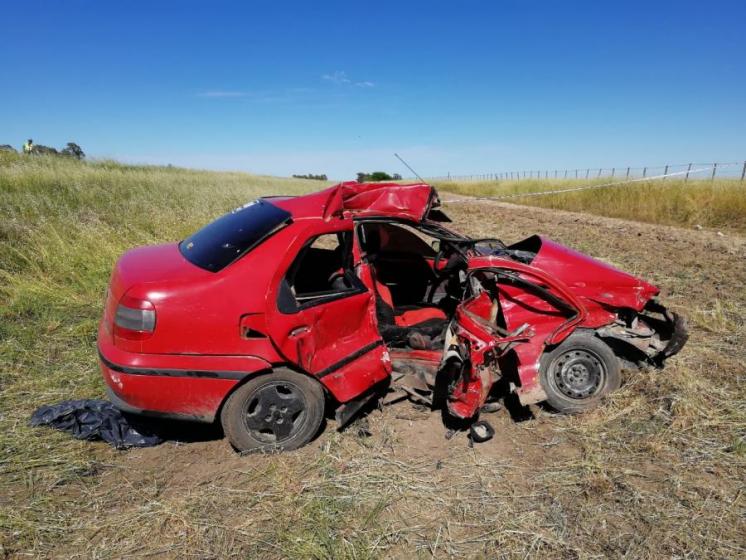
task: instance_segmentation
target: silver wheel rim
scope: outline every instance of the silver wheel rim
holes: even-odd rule
[[[277,381],[262,385],[247,399],[243,416],[244,424],[254,439],[267,444],[280,444],[293,438],[300,430],[307,416],[307,404],[305,396],[300,388],[293,383],[281,381]]]
[[[605,386],[608,375],[606,366],[598,355],[589,350],[576,348],[565,352],[553,361],[548,377],[555,389],[565,397],[575,400],[586,400],[598,396]]]

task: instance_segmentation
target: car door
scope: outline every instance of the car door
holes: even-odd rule
[[[270,336],[283,357],[296,366],[320,379],[341,403],[353,398],[388,376],[390,372],[390,360],[377,328],[374,295],[358,278],[352,252],[352,223],[347,227],[329,227],[325,230],[310,233],[295,247],[293,259],[278,272],[269,294],[267,325]]]

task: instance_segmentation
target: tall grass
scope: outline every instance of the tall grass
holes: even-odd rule
[[[712,181],[671,179],[650,181],[616,186],[537,196],[518,196],[522,194],[567,189],[579,186],[589,186],[609,183],[609,179],[571,181],[567,180],[529,180],[520,181],[444,182],[437,185],[442,190],[471,196],[506,197],[505,202],[595,214],[645,222],[689,227],[699,225],[709,228],[746,232],[746,183],[730,179]]]
[[[743,386],[746,283],[743,248],[732,252],[697,243],[695,233],[658,240],[662,259],[633,234],[604,236],[600,226],[583,227],[582,220],[546,220],[558,240],[584,248],[661,283],[668,290],[667,301],[691,317],[693,339],[664,373],[638,373],[600,409],[579,417],[558,417],[536,407],[536,420],[514,424],[506,413],[489,417],[498,430],[495,440],[469,450],[463,433],[446,442],[438,414],[393,407],[367,417],[370,437],[360,437],[354,426],[341,434],[329,428],[316,442],[296,452],[277,456],[237,457],[224,442],[170,443],[155,449],[118,453],[104,445],[77,441],[55,431],[28,428],[28,416],[38,406],[66,399],[103,396],[103,385],[96,361],[95,333],[111,268],[118,255],[136,245],[180,239],[212,218],[261,194],[299,193],[320,188],[321,182],[175,169],[0,155],[0,557],[187,558],[385,558],[393,557],[700,558],[743,557],[746,552],[743,483],[746,466],[746,403]],[[475,236],[517,238],[537,230],[532,212],[468,203],[449,207],[457,229]]]
[[[95,339],[104,293],[114,261],[125,251],[137,245],[178,240],[219,215],[262,194],[275,193],[296,194],[319,188],[319,181],[288,180],[237,173],[213,173],[163,167],[126,166],[113,162],[87,163],[53,157],[29,157],[0,153],[0,451],[0,470],[6,480],[0,482],[0,555],[2,558],[2,535],[17,532],[22,540],[43,538],[44,524],[23,527],[6,501],[9,479],[20,481],[31,475],[27,483],[39,488],[87,471],[97,460],[82,443],[66,441],[58,433],[30,432],[24,427],[31,412],[39,405],[69,398],[100,397],[104,390],[96,364]],[[43,496],[36,496],[37,507],[44,511],[46,501]]]

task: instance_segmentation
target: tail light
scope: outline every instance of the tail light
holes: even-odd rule
[[[156,321],[156,312],[155,307],[150,301],[126,295],[119,301],[114,318],[114,335],[125,339],[134,340],[142,340],[151,336],[155,329]]]

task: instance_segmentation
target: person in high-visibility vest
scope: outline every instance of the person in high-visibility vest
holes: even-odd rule
[[[26,143],[24,143],[23,148],[23,152],[26,154],[31,154],[31,153],[33,149],[33,141],[32,139],[28,139]]]

